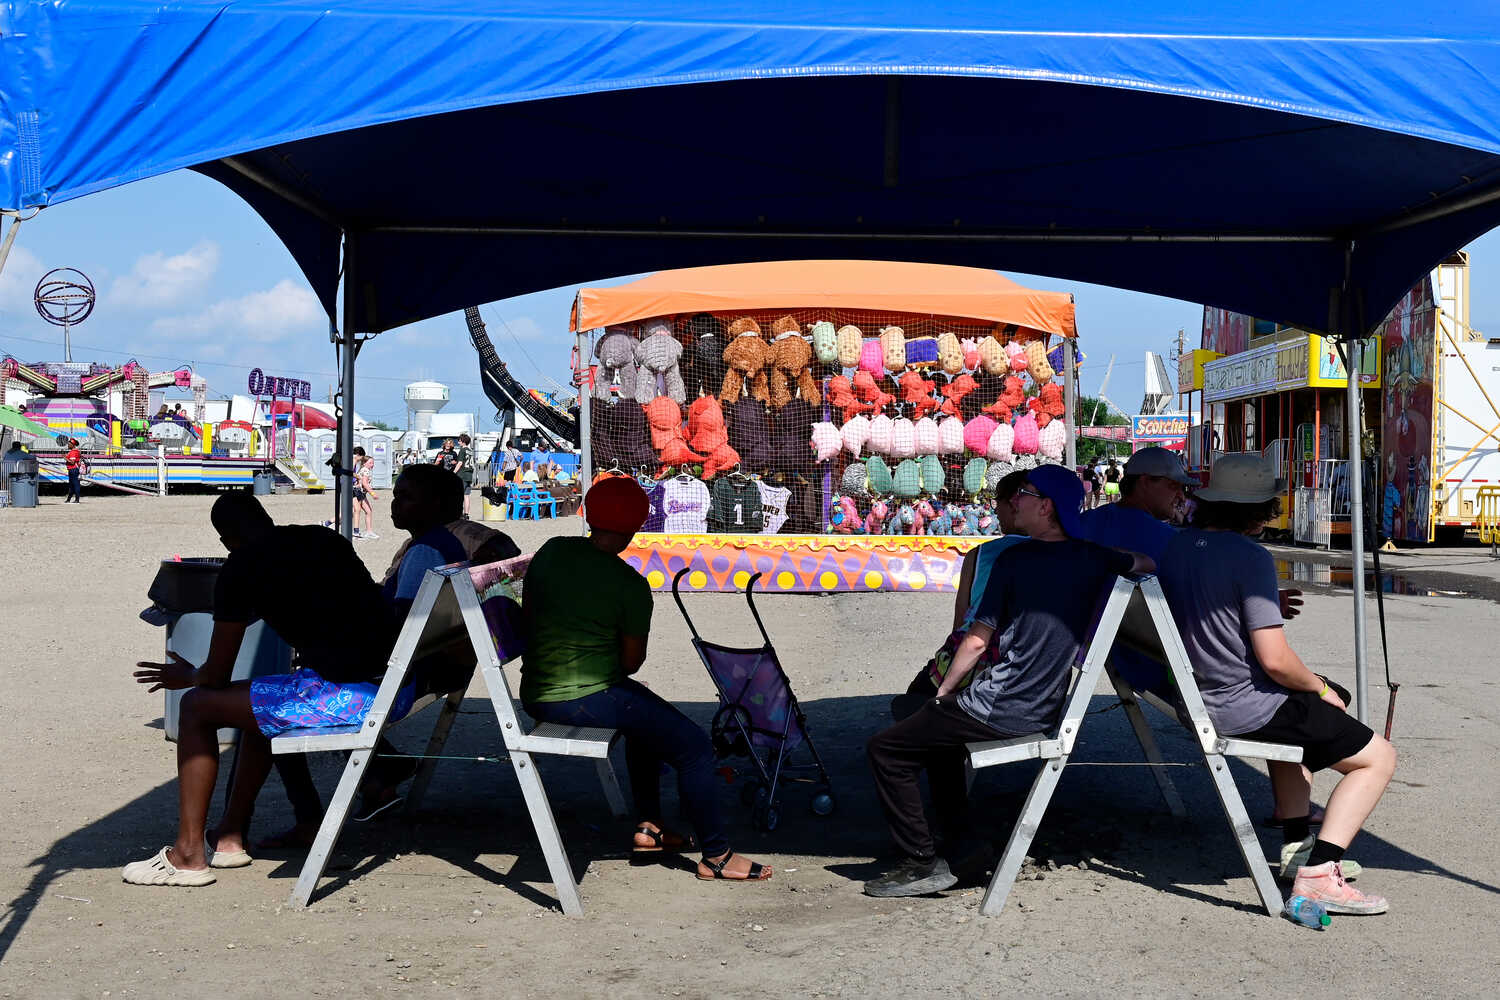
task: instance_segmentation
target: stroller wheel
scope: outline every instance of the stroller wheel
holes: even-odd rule
[[[818,816],[828,816],[834,812],[836,804],[830,789],[826,785],[816,789],[810,804],[811,811]]]
[[[764,832],[773,832],[779,824],[779,810],[776,804],[763,803],[757,806],[753,817],[753,821],[756,828]]]

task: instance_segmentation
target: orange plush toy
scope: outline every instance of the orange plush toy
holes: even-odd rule
[[[944,401],[940,407],[942,412],[955,417],[960,415],[960,405],[964,398],[976,390],[978,386],[973,377],[965,373],[952,378],[942,390]]]
[[[688,433],[692,448],[706,456],[701,460],[704,465],[703,479],[709,479],[722,470],[731,469],[740,463],[740,456],[729,444],[723,412],[717,398],[710,396],[701,396],[691,404],[688,411]]]
[[[1028,401],[1029,409],[1035,414],[1039,427],[1045,427],[1053,419],[1062,418],[1066,412],[1062,388],[1053,382],[1043,385],[1039,394]]]
[[[902,392],[901,400],[912,408],[910,414],[913,420],[919,419],[938,408],[939,404],[933,397],[936,387],[935,382],[923,378],[917,370],[904,372],[899,381]]]
[[[682,417],[680,405],[668,396],[660,396],[645,404],[644,409],[650,429],[653,447],[659,452],[663,466],[676,466],[704,461],[704,457],[693,452],[684,439],[682,431]]]
[[[896,397],[881,390],[875,380],[874,376],[863,369],[855,373],[852,384],[854,392],[858,398],[870,406],[872,410],[878,412],[889,404],[895,402]]]
[[[828,401],[831,405],[842,409],[844,422],[851,420],[854,416],[871,411],[874,407],[859,400],[853,392],[850,379],[843,375],[835,375],[828,382]]]

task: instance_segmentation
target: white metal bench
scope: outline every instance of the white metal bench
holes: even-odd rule
[[[273,754],[350,751],[349,758],[291,896],[293,907],[307,906],[343,826],[381,735],[391,724],[388,715],[413,663],[446,651],[474,655],[481,670],[510,762],[515,772],[565,914],[582,916],[582,902],[533,755],[553,755],[593,758],[611,811],[617,818],[626,814],[624,797],[608,756],[617,735],[615,730],[577,728],[545,723],[526,731],[519,717],[502,664],[516,653],[498,651],[480,605],[470,567],[462,565],[428,571],[399,636],[373,704],[361,725],[293,730],[272,739]],[[405,719],[440,699],[444,703],[408,796],[407,809],[413,811],[425,793],[466,691],[461,690],[419,698]]]
[[[1154,576],[1117,579],[1101,611],[1056,731],[968,745],[971,770],[1026,760],[1045,761],[1033,783],[979,908],[983,915],[1000,914],[1063,771],[1069,761],[1101,673],[1108,675],[1125,709],[1162,794],[1174,816],[1187,813],[1166,769],[1139,703],[1146,701],[1189,728],[1198,744],[1242,856],[1268,914],[1279,914],[1283,901],[1225,760],[1229,756],[1300,762],[1301,748],[1219,736],[1209,720],[1184,647],[1159,583]],[[1155,693],[1135,690],[1108,663],[1117,640],[1166,664],[1181,702],[1175,705]]]

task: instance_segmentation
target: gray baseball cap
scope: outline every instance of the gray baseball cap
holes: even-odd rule
[[[1147,475],[1170,479],[1185,486],[1197,486],[1197,481],[1187,473],[1180,458],[1176,453],[1160,447],[1151,446],[1132,453],[1123,470],[1125,476]]]

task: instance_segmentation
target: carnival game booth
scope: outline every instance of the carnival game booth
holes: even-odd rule
[[[652,500],[652,517],[627,558],[660,590],[686,565],[690,590],[738,590],[758,571],[774,592],[953,589],[960,555],[979,538],[999,531],[991,494],[1001,478],[1014,470],[1071,462],[1075,311],[1072,295],[1027,289],[990,270],[877,261],[787,261],[665,271],[623,286],[580,290],[571,317],[581,357],[591,353],[583,447],[585,476],[635,475]]]

